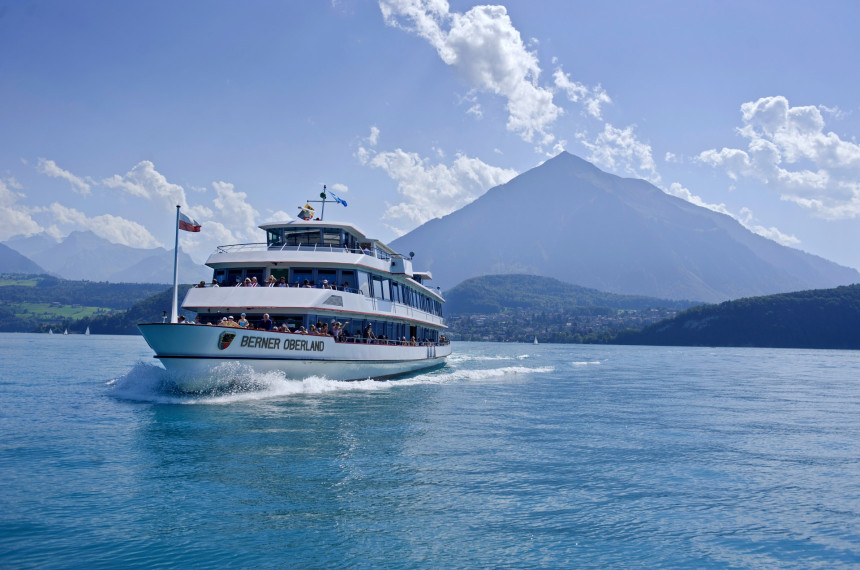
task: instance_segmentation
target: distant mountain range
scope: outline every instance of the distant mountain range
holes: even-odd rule
[[[70,280],[105,281],[117,283],[171,283],[173,279],[173,251],[162,248],[140,249],[112,243],[87,231],[75,231],[59,242],[43,233],[28,237],[16,237],[6,241],[4,245],[32,262],[39,270],[24,271],[16,269],[11,257],[0,255],[0,273],[48,273]],[[180,267],[179,272],[181,283],[191,283],[211,279],[211,269],[196,263],[184,252],[180,251],[179,260]]]
[[[447,289],[471,277],[504,273],[521,273],[545,276],[607,292],[712,302],[736,298],[816,288],[826,288],[860,282],[860,272],[804,252],[783,246],[753,233],[732,218],[669,195],[644,180],[622,178],[604,172],[584,160],[565,152],[489,191],[469,205],[442,218],[429,221],[390,244],[398,252],[416,251],[415,266],[432,271],[435,284]]]

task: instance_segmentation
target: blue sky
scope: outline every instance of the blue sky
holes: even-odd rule
[[[0,240],[45,231],[56,237],[86,228],[114,242],[143,247],[172,246],[175,203],[204,225],[202,233],[182,235],[182,246],[201,262],[216,244],[261,241],[258,223],[294,216],[306,199],[316,197],[325,183],[350,203],[348,208],[328,206],[326,218],[352,221],[372,236],[388,240],[461,206],[565,149],[614,174],[646,178],[667,192],[731,215],[756,233],[860,269],[860,77],[857,73],[859,4],[855,2],[513,1],[489,6],[466,1],[152,2],[0,1]],[[539,189],[539,206],[552,207],[552,188]]]

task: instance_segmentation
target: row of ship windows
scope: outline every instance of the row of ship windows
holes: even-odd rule
[[[279,282],[282,277],[290,287],[308,286],[318,288],[328,288],[361,293],[368,297],[404,304],[438,316],[442,316],[442,303],[402,283],[363,271],[339,269],[291,268],[271,268],[269,274]],[[231,269],[215,269],[214,280],[221,286],[239,286],[247,279],[256,278],[259,286],[263,286],[264,280],[268,278],[265,268],[235,268]]]
[[[390,259],[389,255],[380,249],[375,248],[372,241],[359,241],[354,235],[339,228],[315,228],[300,227],[296,228],[275,228],[267,230],[267,245],[270,249],[293,248],[300,250],[318,251],[319,249],[328,250],[341,250],[372,255],[384,260]]]

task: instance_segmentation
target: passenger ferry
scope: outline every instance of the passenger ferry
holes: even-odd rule
[[[219,246],[205,263],[214,270],[214,279],[189,290],[181,306],[198,314],[195,325],[176,322],[140,324],[141,333],[181,390],[194,392],[222,387],[229,374],[219,380],[217,367],[229,363],[245,365],[258,372],[281,371],[289,378],[300,379],[315,375],[335,380],[383,379],[440,366],[451,352],[441,311],[444,301],[440,289],[429,287],[430,273],[412,270],[412,257],[399,254],[378,240],[372,239],[352,225],[309,218],[258,226],[266,232],[266,242]],[[246,327],[234,326],[247,321]]]

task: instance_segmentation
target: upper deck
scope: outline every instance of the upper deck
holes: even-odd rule
[[[281,264],[331,264],[339,266],[351,265],[410,278],[414,283],[431,292],[422,282],[433,278],[429,272],[417,272],[413,270],[411,258],[397,253],[381,241],[368,237],[355,226],[345,223],[314,220],[292,220],[284,222],[273,222],[259,225],[266,232],[267,242],[243,243],[218,246],[206,261],[206,265],[214,269],[241,266],[249,264],[264,264],[274,266]]]

